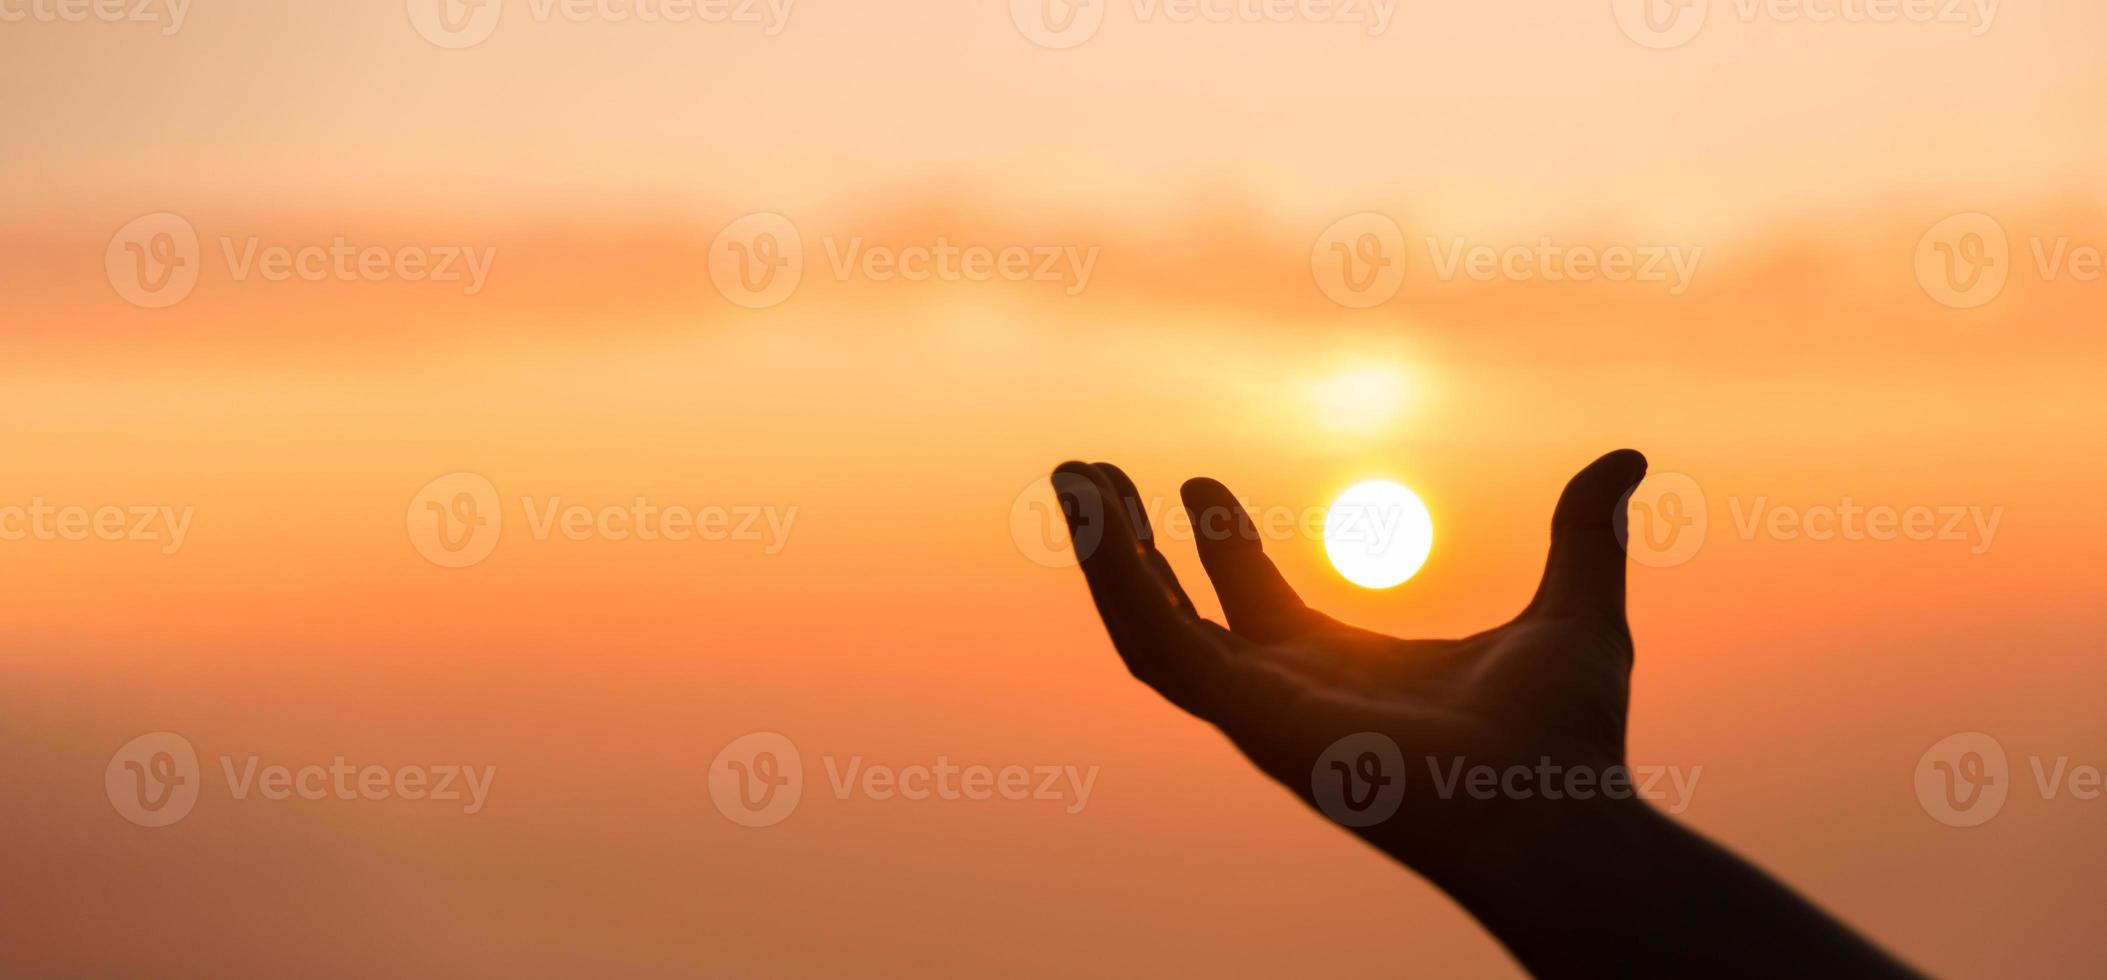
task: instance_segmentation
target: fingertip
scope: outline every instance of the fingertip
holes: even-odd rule
[[[1107,462],[1098,462],[1091,465],[1105,487],[1117,496],[1126,500],[1132,508],[1141,507],[1141,498],[1139,488],[1127,474],[1114,464]]]
[[[1050,479],[1056,491],[1061,493],[1089,491],[1095,493],[1098,488],[1098,478],[1089,465],[1081,462],[1070,461],[1062,463],[1053,470]]]
[[[1073,537],[1081,528],[1093,527],[1100,522],[1094,519],[1104,513],[1103,494],[1086,464],[1067,462],[1055,468],[1049,479],[1059,505]]]
[[[1093,469],[1091,464],[1077,460],[1069,460],[1063,462],[1054,468],[1053,475],[1058,477],[1064,474],[1080,477],[1087,480],[1093,478]]]
[[[1627,486],[1634,485],[1645,476],[1648,466],[1648,460],[1640,451],[1624,448],[1605,454],[1588,467],[1589,471],[1616,477]]]
[[[1266,554],[1255,522],[1240,500],[1221,482],[1200,476],[1181,485],[1181,496],[1188,511],[1201,563],[1212,581],[1232,631],[1263,643],[1299,634],[1323,618],[1309,611]]]
[[[1211,546],[1241,539],[1255,540],[1255,531],[1241,503],[1225,485],[1210,478],[1201,477],[1188,480],[1181,487],[1181,496],[1204,561],[1210,556]]]
[[[1104,500],[1117,500],[1120,492],[1113,482],[1097,464],[1070,460],[1055,468],[1054,477],[1057,490],[1066,482],[1070,487],[1086,487],[1097,497]]]
[[[1621,449],[1601,456],[1573,476],[1561,496],[1554,523],[1579,522],[1591,524],[1609,518],[1610,510],[1621,503],[1644,477],[1648,464],[1645,456],[1636,450]]]
[[[1121,501],[1138,539],[1145,544],[1153,544],[1154,530],[1138,487],[1128,475],[1116,465],[1109,462],[1097,462],[1093,466],[1115,498]]]
[[[1233,496],[1224,485],[1214,479],[1203,477],[1197,477],[1185,481],[1180,488],[1181,497],[1189,507],[1197,503],[1203,505],[1217,505],[1226,498],[1233,500]]]
[[[1072,470],[1058,469],[1051,475],[1051,482],[1057,493],[1096,493],[1096,483],[1086,475]]]
[[[1581,612],[1620,619],[1623,614],[1625,569],[1624,524],[1622,517],[1629,497],[1646,473],[1647,459],[1636,450],[1622,449],[1601,456],[1572,477],[1561,496],[1553,514],[1551,550],[1537,595],[1524,615],[1530,612]]]

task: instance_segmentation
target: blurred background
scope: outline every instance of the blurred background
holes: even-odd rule
[[[1413,486],[1435,518],[1433,557],[1413,581],[1380,593],[1345,583],[1308,530],[1283,529],[1267,546],[1308,601],[1348,621],[1404,635],[1460,635],[1500,622],[1528,601],[1562,482],[1603,450],[1638,447],[1676,490],[1682,541],[1632,566],[1633,762],[1702,771],[1680,813],[1925,970],[1962,976],[2096,973],[2107,946],[2101,573],[2107,220],[2107,8],[2081,0],[1927,4],[1558,3],[714,0],[0,3],[0,823],[0,972],[12,975],[928,975],[1515,976],[1501,948],[1438,892],[1321,820],[1124,672],[1048,519],[1044,473],[1067,457],[1118,461],[1167,517],[1183,478],[1214,475],[1258,507],[1297,515],[1370,476]],[[887,798],[838,773],[946,764],[1093,772],[1087,798]],[[802,794],[758,821],[723,794],[727,746],[755,731],[787,739]],[[1996,807],[1961,808],[1924,789],[1942,739],[1987,735]],[[384,769],[388,788],[264,794],[244,773],[337,764]],[[480,804],[415,798],[393,774],[460,766],[489,774]],[[1166,548],[1203,610],[1216,610],[1188,540]],[[1852,507],[1935,514],[1914,529],[1842,521]],[[703,521],[688,535],[634,533],[670,508]]]

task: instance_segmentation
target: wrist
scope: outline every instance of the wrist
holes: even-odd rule
[[[1772,977],[1802,972],[1810,964],[1826,964],[1828,973],[1862,976],[1915,976],[1903,966],[1827,916],[1785,886],[1638,799],[1513,800],[1518,805],[1485,815],[1483,832],[1449,835],[1459,842],[1407,862],[1455,899],[1536,976],[1624,976],[1645,974]]]
[[[1606,863],[1624,861],[1632,851],[1642,850],[1666,818],[1634,796],[1514,800],[1470,814],[1469,826],[1445,840],[1422,842],[1397,856],[1475,913],[1486,895],[1510,896],[1517,882],[1532,881],[1563,889],[1583,880],[1599,880],[1599,868]]]
[[[1465,909],[1535,976],[1629,975],[1634,944],[1629,931],[1640,922],[1663,924],[1672,911],[1652,904],[1664,898],[1650,870],[1680,830],[1641,799],[1527,799],[1477,816],[1480,830],[1459,834],[1407,862]]]

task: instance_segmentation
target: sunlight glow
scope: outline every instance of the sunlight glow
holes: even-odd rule
[[[1336,569],[1350,582],[1369,589],[1388,589],[1409,580],[1423,565],[1432,549],[1433,529],[1430,513],[1416,494],[1401,484],[1384,480],[1371,480],[1349,487],[1331,504],[1324,523],[1325,552]]]
[[[1313,394],[1319,420],[1330,427],[1360,432],[1378,432],[1393,429],[1403,416],[1406,407],[1407,381],[1402,371],[1388,364],[1347,368],[1322,379],[1314,386]]]

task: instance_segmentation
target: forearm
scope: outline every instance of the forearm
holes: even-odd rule
[[[1594,801],[1539,805],[1508,826],[1420,870],[1469,910],[1536,976],[1780,976],[1812,974],[1864,977],[1913,977],[1917,975],[1767,874],[1640,801]]]

